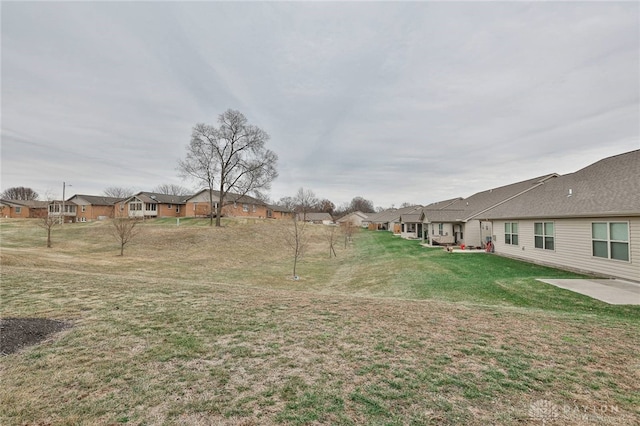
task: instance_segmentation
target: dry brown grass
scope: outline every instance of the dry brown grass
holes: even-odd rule
[[[256,424],[542,424],[528,415],[531,403],[545,399],[564,409],[552,424],[634,424],[640,420],[638,409],[640,373],[637,352],[640,335],[637,322],[537,310],[438,301],[372,297],[381,282],[359,283],[354,294],[347,294],[350,262],[360,261],[357,247],[339,250],[338,259],[329,260],[321,238],[314,242],[302,267],[302,281],[290,280],[290,260],[275,222],[232,224],[224,228],[151,226],[119,258],[116,243],[103,234],[103,225],[89,225],[54,236],[54,250],[32,244],[40,238],[19,224],[2,230],[2,316],[45,317],[72,321],[75,326],[52,341],[0,359],[0,424]]]

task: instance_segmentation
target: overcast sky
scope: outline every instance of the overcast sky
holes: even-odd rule
[[[302,186],[339,205],[360,195],[383,207],[409,202],[423,204],[460,196],[554,172],[571,173],[600,159],[640,148],[640,2],[422,2],[294,3],[142,2],[1,2],[2,187],[27,186],[44,195],[61,197],[63,180],[69,184],[66,194],[99,194],[108,186],[125,186],[147,191],[164,182],[198,187],[179,178],[176,169],[196,123],[216,124],[218,115],[231,107],[272,136],[267,146],[279,155],[279,175],[269,194],[273,200],[293,194]]]

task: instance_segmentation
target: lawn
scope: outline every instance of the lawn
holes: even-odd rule
[[[150,220],[121,256],[107,222],[67,225],[54,231],[53,248],[45,249],[44,231],[30,221],[4,220],[0,222],[2,274],[0,317],[39,317],[69,321],[73,326],[46,342],[0,358],[0,424],[247,424],[378,424],[383,425],[504,424],[628,424],[640,423],[640,364],[637,357],[640,335],[640,308],[628,306],[612,306],[535,281],[539,277],[572,277],[570,273],[485,254],[451,254],[378,232],[361,232],[346,247],[342,239],[336,246],[337,258],[329,258],[324,226],[308,227],[308,249],[298,271],[300,280],[291,279],[292,256],[284,240],[283,223],[256,220],[226,221],[224,228],[211,228],[199,220]]]

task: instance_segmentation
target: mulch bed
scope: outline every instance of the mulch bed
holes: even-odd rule
[[[39,343],[56,333],[72,326],[71,323],[43,318],[6,318],[0,320],[0,356],[12,354],[24,347]]]

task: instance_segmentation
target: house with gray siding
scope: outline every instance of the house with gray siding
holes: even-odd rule
[[[496,253],[542,264],[604,276],[640,281],[640,149],[601,160],[574,173],[547,179],[541,184],[475,216],[480,222],[489,221],[493,223],[493,237]]]
[[[479,192],[467,198],[454,199],[453,202],[444,202],[429,206],[423,209],[423,229],[431,234],[422,236],[424,240],[438,244],[464,244],[468,246],[474,246],[481,247],[492,238],[492,222],[481,219],[483,213],[539,186],[559,175],[553,173],[508,185]]]

